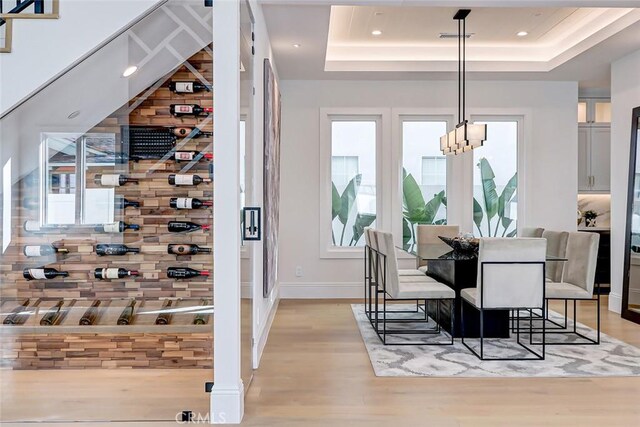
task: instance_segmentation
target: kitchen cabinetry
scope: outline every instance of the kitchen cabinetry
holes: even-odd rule
[[[610,130],[611,106],[609,100],[597,99],[588,99],[579,101],[578,108],[578,190],[582,193],[596,192],[601,193],[606,193],[610,191]]]

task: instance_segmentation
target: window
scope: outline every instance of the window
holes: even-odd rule
[[[406,248],[415,242],[416,228],[417,224],[446,224],[446,196],[447,160],[440,150],[440,136],[447,131],[447,122],[443,120],[434,121],[420,120],[402,120],[402,151],[403,181],[402,185],[403,205],[403,244]]]
[[[93,182],[93,177],[100,173],[114,173],[116,155],[115,134],[65,134],[49,133],[44,135],[44,184],[44,225],[77,224],[96,224],[114,222],[114,189],[101,187]]]
[[[357,119],[351,120],[334,118],[331,121],[331,163],[332,201],[331,205],[332,217],[332,241],[334,246],[364,246],[364,227],[375,226],[376,214],[376,153],[378,136],[377,121],[368,119]]]
[[[516,235],[517,222],[518,176],[517,172],[518,154],[519,120],[505,120],[503,121],[487,121],[487,139],[482,147],[473,150],[474,159],[473,196],[474,194],[473,209],[474,234],[479,236],[512,237]]]

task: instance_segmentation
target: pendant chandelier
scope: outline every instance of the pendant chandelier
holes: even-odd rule
[[[440,138],[440,144],[443,154],[450,155],[455,155],[463,153],[482,146],[487,136],[487,129],[485,125],[471,123],[466,120],[466,18],[472,10],[466,9],[459,9],[453,19],[458,21],[458,123],[455,128]]]

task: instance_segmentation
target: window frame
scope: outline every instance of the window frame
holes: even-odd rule
[[[55,136],[62,138],[73,138],[76,144],[75,171],[76,180],[75,197],[75,222],[70,226],[94,226],[98,223],[85,223],[84,220],[85,213],[86,177],[88,164],[86,158],[86,142],[88,138],[95,138],[112,136],[117,147],[118,141],[115,133],[111,132],[92,132],[88,133],[72,132],[42,132],[40,136],[41,141],[40,150],[40,204],[39,221],[41,226],[57,226],[62,224],[49,224],[47,220],[49,181],[49,173],[48,138]],[[118,160],[114,159],[114,168],[117,169],[119,165]],[[113,173],[125,173],[115,171]],[[114,192],[114,204],[115,202],[115,190]]]
[[[393,137],[393,175],[397,178],[393,184],[393,192],[391,196],[392,212],[392,227],[395,244],[402,247],[402,221],[403,215],[402,210],[403,202],[402,179],[404,144],[403,122],[445,122],[447,131],[451,130],[455,125],[455,109],[393,109],[393,122],[394,128]],[[446,156],[446,193],[450,194],[453,190],[455,182],[453,178],[456,171],[462,169],[459,165],[463,160],[459,156]],[[447,222],[452,223],[451,207],[447,205]],[[414,257],[401,251],[398,258],[412,258]]]
[[[321,259],[361,258],[363,254],[363,247],[342,247],[333,245],[331,238],[332,225],[331,210],[332,193],[331,188],[332,138],[332,122],[337,121],[376,121],[376,228],[385,229],[385,220],[389,218],[389,203],[386,203],[390,187],[389,177],[390,158],[383,153],[390,152],[390,109],[362,108],[320,108],[320,135],[319,220],[319,250]]]

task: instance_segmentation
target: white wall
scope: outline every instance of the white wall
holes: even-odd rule
[[[638,81],[638,72],[640,68],[640,50],[617,61],[612,64],[611,90],[612,112],[611,135],[611,275],[611,293],[609,299],[609,310],[617,312],[621,311],[622,285],[624,270],[624,252],[626,225],[628,180],[630,145],[632,108],[640,106],[640,81]]]
[[[0,112],[4,112],[85,55],[110,36],[128,24],[160,0],[60,0],[60,19],[16,19],[13,24],[12,53],[0,54]]]
[[[362,293],[362,259],[328,259],[320,257],[320,195],[319,184],[320,108],[361,108],[428,109],[455,112],[457,82],[451,81],[283,81],[282,175],[280,276],[282,297],[359,297]],[[468,84],[468,114],[524,114],[525,163],[519,172],[525,186],[526,202],[519,226],[539,226],[551,229],[575,230],[577,187],[577,109],[578,85],[574,82],[487,82],[473,81]],[[460,224],[468,230],[471,226],[470,200],[462,194],[471,194],[456,181],[449,190],[450,222]],[[472,168],[472,162],[462,158],[453,170],[461,173],[459,166],[463,163]],[[304,277],[295,277],[296,266],[302,266]],[[460,205],[469,210],[468,215],[461,216]]]
[[[277,77],[277,66],[274,60],[262,7],[256,0],[250,0],[250,4],[255,20],[254,31],[255,35],[254,78],[255,95],[253,101],[253,145],[250,157],[252,165],[248,169],[252,170],[251,186],[254,190],[251,200],[247,200],[247,206],[263,206],[263,124],[263,60],[268,57]],[[267,340],[269,329],[277,308],[279,297],[279,282],[272,290],[268,297],[263,298],[263,242],[247,243],[250,248],[252,260],[255,260],[252,273],[253,285],[254,357],[254,368],[258,367],[261,355]],[[284,219],[281,215],[280,224],[283,224]]]

